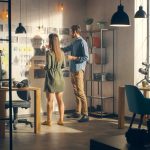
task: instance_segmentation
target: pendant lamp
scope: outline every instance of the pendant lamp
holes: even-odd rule
[[[15,33],[18,34],[26,33],[26,30],[24,26],[22,25],[21,20],[21,0],[20,1],[20,21],[19,25],[16,29]]]
[[[120,5],[118,5],[118,9],[117,12],[114,13],[111,19],[111,23],[110,26],[119,27],[129,27],[130,25],[129,17],[128,16],[124,11],[124,7],[121,3],[121,0],[120,1]]]
[[[135,14],[134,18],[147,18],[146,12],[143,10],[143,6],[139,6],[139,9]]]

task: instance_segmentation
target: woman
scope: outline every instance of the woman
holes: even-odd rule
[[[46,65],[43,67],[41,68],[44,68],[46,72],[45,81],[44,91],[46,92],[47,102],[47,120],[42,123],[42,125],[46,125],[51,126],[52,119],[53,105],[53,101],[55,97],[56,97],[58,105],[60,117],[57,123],[59,125],[64,125],[63,121],[64,115],[64,105],[63,98],[64,84],[64,80],[62,70],[65,66],[65,59],[63,51],[61,51],[59,41],[58,35],[56,34],[50,34],[49,37],[49,48],[50,48],[46,53]]]

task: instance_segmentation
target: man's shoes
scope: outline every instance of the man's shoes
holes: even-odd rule
[[[88,115],[84,115],[77,121],[80,122],[88,122],[89,120],[89,116]]]
[[[69,116],[66,117],[68,118],[80,118],[81,116],[81,114],[73,113],[75,114],[73,114]]]

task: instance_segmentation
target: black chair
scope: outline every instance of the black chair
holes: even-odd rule
[[[31,107],[31,101],[30,103],[31,98],[30,93],[29,91],[17,91],[17,96],[20,98],[17,100],[12,100],[12,105],[14,117],[13,120],[13,127],[15,131],[17,129],[16,124],[19,123],[25,123],[27,126],[28,124],[32,127],[31,128],[33,127],[32,122],[31,122],[26,119],[18,119],[18,108],[23,108],[27,109]],[[25,80],[21,80],[23,81],[17,83],[16,86],[18,88],[26,87],[28,86],[28,82],[25,78]],[[5,104],[5,109],[8,109],[9,107],[9,101],[6,101]]]

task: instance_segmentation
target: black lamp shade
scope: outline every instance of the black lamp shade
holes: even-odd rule
[[[19,25],[16,29],[15,33],[18,34],[22,33],[26,33],[26,29],[22,26],[22,23],[19,23]]]
[[[146,17],[146,12],[144,11],[142,6],[139,6],[139,9],[135,14],[134,18],[146,18],[147,16]]]
[[[130,26],[129,18],[127,14],[125,13],[123,9],[123,5],[120,4],[118,7],[118,8],[117,12],[114,13],[111,19],[111,23],[110,26],[122,27],[126,27]]]

